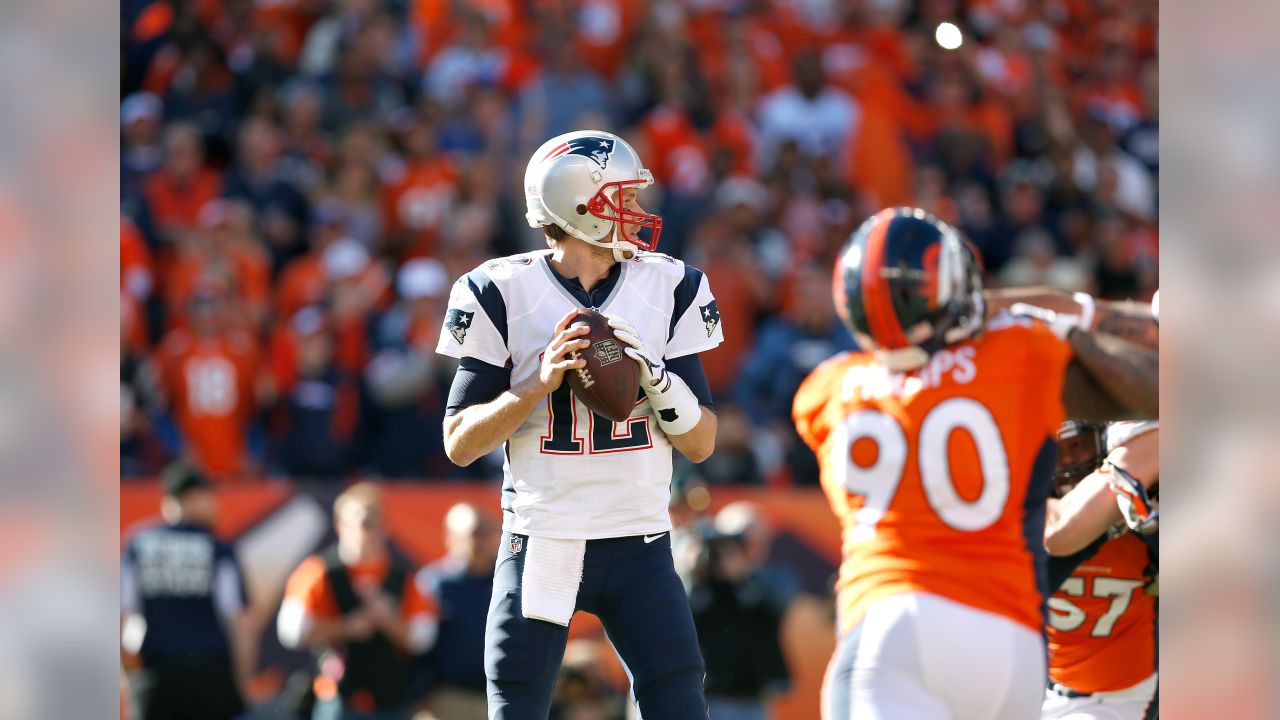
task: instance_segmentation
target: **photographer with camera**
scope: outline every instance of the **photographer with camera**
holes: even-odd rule
[[[780,642],[781,624],[791,596],[785,584],[764,569],[768,532],[753,509],[734,505],[722,510],[713,522],[701,521],[691,536],[687,557],[685,581],[701,650],[706,664],[705,690],[712,720],[764,720],[770,717],[768,706],[773,697],[789,689],[790,677]]]

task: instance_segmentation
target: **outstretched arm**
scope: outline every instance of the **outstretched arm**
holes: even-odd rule
[[[1159,339],[1159,326],[1149,304],[1140,302],[1096,300],[1086,293],[1073,293],[1049,287],[992,288],[984,293],[989,314],[1009,309],[1015,304],[1022,303],[1061,313],[1079,316],[1086,330],[1095,331],[1121,338],[1152,349],[1158,349]]]
[[[1082,368],[1092,381],[1092,388],[1087,383],[1071,381],[1072,372],[1068,370],[1068,381],[1064,386],[1064,402],[1069,416],[1084,419],[1108,420],[1159,417],[1159,357],[1157,351],[1120,338],[1100,333],[1092,333],[1077,329],[1069,332],[1068,339],[1076,356],[1072,363]],[[1103,399],[1097,397],[1093,388],[1101,389],[1112,403],[1119,406],[1119,414],[1114,407],[1100,410],[1107,405]]]

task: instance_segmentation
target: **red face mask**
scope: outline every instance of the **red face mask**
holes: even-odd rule
[[[614,197],[620,198],[624,187],[634,186],[638,189],[646,184],[646,180],[633,180],[605,183],[591,199],[586,208],[593,215],[602,219],[651,229],[652,233],[647,243],[638,237],[633,239],[624,232],[619,234],[625,240],[647,251],[652,251],[657,248],[662,226],[662,218],[655,214],[632,211],[622,207],[609,196],[609,191],[616,190]]]

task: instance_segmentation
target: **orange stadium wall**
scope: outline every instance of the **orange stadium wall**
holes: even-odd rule
[[[264,627],[262,666],[257,694],[268,696],[280,688],[288,672],[298,670],[306,661],[300,654],[283,651],[274,638],[274,616],[287,575],[302,557],[332,539],[330,508],[340,487],[330,484],[301,484],[288,481],[271,480],[222,487],[218,489],[220,512],[215,532],[234,545],[244,567],[250,599]],[[773,557],[792,566],[807,592],[794,601],[783,627],[783,642],[793,679],[791,691],[774,703],[775,720],[810,720],[819,716],[819,691],[825,666],[834,646],[833,611],[825,593],[839,560],[840,544],[838,526],[818,489],[763,489],[713,488],[709,513],[733,501],[746,500],[757,504],[774,529]],[[497,509],[500,495],[497,485],[448,483],[385,483],[387,521],[395,545],[419,565],[435,560],[443,554],[443,518],[452,505],[465,500]],[[126,482],[121,489],[121,541],[138,526],[157,521],[161,491],[154,481]],[[574,620],[572,636],[603,638],[603,630],[593,617],[581,612]],[[614,657],[604,670],[620,687],[625,685],[625,674]]]

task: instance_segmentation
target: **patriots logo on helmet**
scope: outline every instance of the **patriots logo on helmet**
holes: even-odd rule
[[[615,146],[615,141],[608,138],[596,136],[585,136],[571,139],[554,148],[542,160],[547,161],[565,155],[579,155],[589,158],[595,162],[602,168],[606,168]]]

